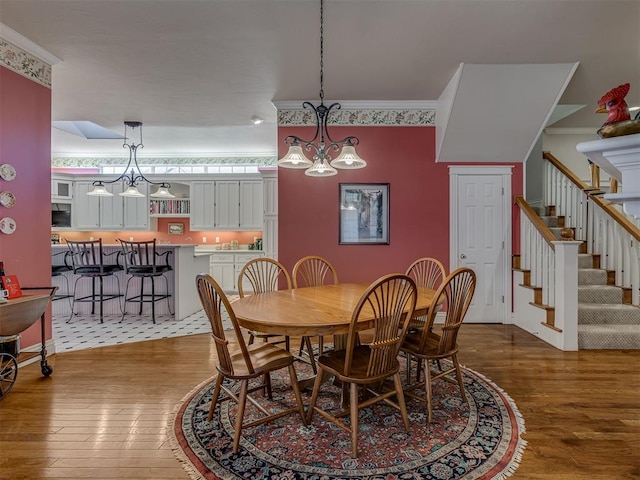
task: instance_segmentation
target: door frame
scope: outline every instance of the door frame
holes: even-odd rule
[[[504,241],[503,258],[502,280],[504,300],[502,316],[504,324],[511,324],[512,283],[510,274],[512,245],[512,227],[511,223],[512,213],[511,199],[512,185],[512,165],[498,166],[490,166],[486,165],[476,166],[449,166],[450,186],[450,243],[449,247],[450,257],[449,270],[452,271],[458,267],[458,226],[459,220],[458,216],[459,196],[458,181],[460,176],[470,176],[489,175],[502,177],[503,195],[502,241]]]

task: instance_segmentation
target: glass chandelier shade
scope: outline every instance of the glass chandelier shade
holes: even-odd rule
[[[333,103],[328,107],[324,106],[323,73],[323,58],[324,0],[320,0],[320,103],[317,107],[307,101],[303,102],[303,108],[308,108],[312,110],[315,116],[315,133],[312,139],[306,140],[294,135],[286,137],[285,142],[289,147],[287,154],[277,161],[279,167],[298,169],[305,169],[306,176],[319,177],[333,176],[337,174],[337,169],[356,169],[363,168],[368,164],[356,153],[355,146],[360,143],[356,136],[348,136],[339,140],[333,140],[329,132],[328,122],[330,113],[333,109],[338,110],[342,107],[339,103]],[[305,155],[305,150],[309,152],[314,151],[313,162]],[[332,151],[340,152],[333,161],[328,153]]]
[[[138,190],[137,185],[142,181],[158,186],[157,190],[149,195],[152,198],[168,199],[176,197],[169,192],[170,184],[166,182],[154,182],[146,178],[140,169],[137,160],[137,149],[144,147],[142,140],[142,123],[135,121],[124,121],[125,131],[123,148],[129,148],[129,160],[122,174],[114,180],[110,181],[97,181],[93,182],[93,190],[89,191],[86,195],[107,197],[114,195],[107,190],[106,185],[113,184],[122,180],[127,187],[125,191],[118,195],[131,198],[142,198],[146,196]],[[127,133],[128,129],[134,130],[138,129],[139,133],[139,139],[137,143],[130,141]]]

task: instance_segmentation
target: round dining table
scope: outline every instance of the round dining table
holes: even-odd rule
[[[342,284],[300,288],[255,294],[241,298],[232,303],[232,307],[240,325],[248,329],[265,333],[294,336],[314,336],[347,334],[353,312],[360,298],[370,284],[365,283],[342,283]],[[435,290],[419,287],[415,315],[424,314],[433,301]],[[373,315],[365,306],[359,318],[358,330],[364,330],[373,327],[374,321]]]

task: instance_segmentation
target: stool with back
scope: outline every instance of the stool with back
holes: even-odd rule
[[[76,302],[92,302],[91,314],[95,314],[95,303],[99,304],[100,323],[103,323],[103,302],[121,297],[118,277],[116,273],[124,269],[118,260],[121,252],[104,253],[102,239],[87,241],[74,241],[66,240],[69,250],[73,268],[73,273],[78,276],[74,284],[72,310],[70,320],[73,316]],[[92,295],[77,296],[78,281],[89,277],[92,281]],[[117,293],[104,294],[104,279],[109,277],[115,278],[118,286]],[[105,260],[112,255],[116,255],[115,263],[106,263]],[[96,295],[96,282],[98,282],[99,291]]]
[[[171,249],[161,253],[156,252],[156,240],[142,241],[135,242],[118,239],[121,244],[125,267],[125,273],[129,276],[125,290],[125,301],[121,322],[126,314],[126,302],[139,303],[139,315],[143,314],[143,303],[151,303],[151,315],[153,323],[156,324],[155,313],[155,303],[166,298],[168,311],[172,315],[168,280],[166,274],[174,269],[169,263],[169,257],[172,253]],[[140,278],[140,294],[127,297],[130,283],[135,278]],[[165,281],[165,293],[156,293],[155,279],[162,276]],[[144,293],[145,279],[150,279],[151,287],[151,293]]]

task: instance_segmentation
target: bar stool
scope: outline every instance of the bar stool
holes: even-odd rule
[[[173,269],[169,262],[169,255],[173,253],[170,249],[160,254],[156,250],[156,240],[135,242],[118,239],[122,247],[122,253],[124,257],[125,269],[125,273],[130,275],[125,290],[125,303],[121,322],[126,314],[126,303],[131,302],[140,303],[139,312],[141,316],[143,309],[143,303],[151,303],[152,313],[152,320],[155,325],[155,302],[166,298],[169,312],[173,316],[169,299],[170,297],[168,280],[165,274]],[[128,297],[129,284],[133,278],[140,278],[140,294]],[[155,279],[162,276],[165,280],[166,289],[165,293],[157,294],[155,288]],[[151,280],[151,293],[144,294],[144,282],[147,278]],[[164,257],[164,264],[158,264],[159,257]]]
[[[117,251],[106,254],[103,251],[102,239],[88,241],[74,241],[66,240],[72,261],[73,269],[74,274],[79,275],[74,284],[73,301],[71,315],[67,322],[69,322],[73,316],[76,302],[92,302],[91,314],[95,314],[95,304],[99,302],[99,307],[100,323],[103,323],[103,302],[121,297],[119,281],[116,273],[124,269],[118,262],[121,252]],[[92,294],[79,297],[76,295],[78,283],[82,278],[90,278],[92,281]],[[117,293],[113,293],[105,294],[103,282],[105,277],[115,277],[118,286]],[[112,264],[105,263],[105,258],[116,254],[116,263]],[[99,294],[96,298],[96,279],[99,283]]]
[[[51,298],[51,302],[67,298],[72,312],[73,310],[72,300],[73,296],[71,291],[68,277],[65,274],[74,270],[70,259],[71,255],[69,251],[62,251],[52,254],[52,259],[61,255],[63,255],[63,264],[52,264],[51,269],[51,273],[52,279],[56,277],[63,277],[66,284],[65,293],[56,294]]]

